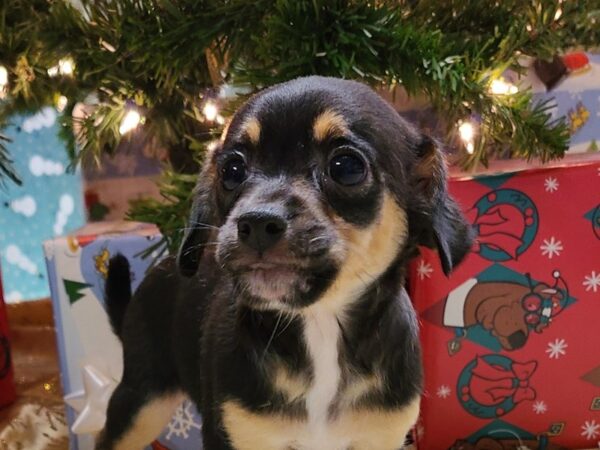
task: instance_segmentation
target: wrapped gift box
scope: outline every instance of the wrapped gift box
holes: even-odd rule
[[[122,349],[119,341],[110,328],[109,321],[104,309],[103,293],[108,261],[117,252],[127,257],[131,265],[133,290],[139,285],[152,261],[156,260],[156,248],[162,238],[154,225],[131,222],[101,222],[88,225],[68,236],[46,241],[44,246],[57,332],[62,384],[67,405],[67,417],[71,433],[70,450],[93,450],[93,437],[103,426],[107,401],[122,375]],[[150,446],[154,450],[180,450],[201,448],[200,430],[201,424],[199,416],[191,402],[186,401],[176,412],[163,434]]]
[[[472,252],[448,279],[443,275],[436,252],[426,249],[410,266],[410,291],[422,323],[426,392],[422,402],[422,416],[415,432],[419,449],[520,449],[596,448],[600,442],[600,332],[598,321],[600,315],[600,158],[596,155],[573,156],[554,167],[528,167],[518,161],[499,163],[485,174],[474,176],[455,174],[450,183],[450,190],[473,225],[477,237]],[[489,174],[502,165],[503,170],[496,174]]]
[[[548,75],[555,75],[556,79],[555,83],[547,87],[539,78],[540,70],[530,70],[524,81],[525,86],[530,84],[535,94],[534,99],[539,100],[552,99],[554,106],[551,112],[554,118],[564,117],[569,127],[571,136],[569,153],[591,153],[600,151],[600,101],[600,54],[594,53],[572,52],[555,58],[555,64],[546,65],[541,71]]]
[[[44,258],[40,243],[47,239],[64,234],[83,225],[85,221],[81,173],[77,169],[73,174],[67,171],[70,161],[64,144],[59,137],[60,128],[57,111],[51,107],[46,107],[33,114],[11,116],[11,124],[1,131],[13,141],[6,144],[17,171],[23,182],[21,186],[9,182],[0,191],[0,258],[2,266],[6,302],[10,303],[25,300],[45,298],[50,294],[44,268]]]

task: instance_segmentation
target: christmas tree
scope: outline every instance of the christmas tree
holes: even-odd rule
[[[142,135],[152,145],[167,149],[171,165],[165,169],[161,187],[165,202],[143,201],[133,205],[131,215],[136,219],[157,222],[168,238],[168,246],[175,249],[186,218],[196,171],[206,146],[221,132],[230,114],[245,96],[274,83],[303,75],[316,74],[358,79],[381,89],[404,89],[410,96],[426,98],[447,124],[446,143],[459,149],[460,163],[466,167],[487,162],[489,157],[498,154],[546,160],[563,156],[568,145],[569,131],[563,120],[552,121],[548,103],[533,103],[531,91],[516,88],[501,78],[505,71],[524,72],[524,57],[549,60],[571,48],[590,48],[600,43],[600,0],[563,1],[401,0],[83,0],[76,5],[66,0],[4,0],[0,8],[0,129],[15,114],[53,104],[60,110],[64,139],[75,164],[97,161],[102,153],[114,153],[122,140]],[[0,134],[0,179],[16,176]]]

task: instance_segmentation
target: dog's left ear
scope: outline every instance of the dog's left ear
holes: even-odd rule
[[[447,171],[445,158],[437,143],[427,136],[423,135],[420,144],[416,147],[417,158],[413,171],[413,180],[412,186],[416,189],[415,196],[418,200],[412,215],[414,220],[418,222],[411,225],[419,237],[419,244],[437,248],[444,273],[448,275],[464,258],[471,247],[472,241],[472,228],[465,219],[458,205],[449,195],[447,189]]]

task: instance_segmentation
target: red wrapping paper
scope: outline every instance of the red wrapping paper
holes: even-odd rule
[[[0,408],[13,402],[16,398],[16,391],[14,381],[10,348],[8,324],[6,310],[4,302],[1,275],[0,278]]]
[[[436,252],[425,248],[413,262],[410,271],[410,291],[421,320],[421,337],[424,350],[425,386],[421,417],[416,430],[418,449],[476,448],[481,449],[522,448],[539,449],[570,448],[597,448],[600,444],[600,264],[600,163],[596,159],[565,166],[450,180],[450,190],[473,225],[477,236],[472,253],[449,278],[444,277]]]

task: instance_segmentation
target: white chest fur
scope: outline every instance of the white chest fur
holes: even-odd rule
[[[338,391],[341,378],[341,372],[339,361],[338,349],[340,334],[340,327],[336,315],[325,308],[317,306],[309,309],[304,318],[304,336],[307,352],[310,358],[313,370],[311,383],[306,396],[307,421],[312,435],[321,442],[327,442],[328,418],[329,409]]]

